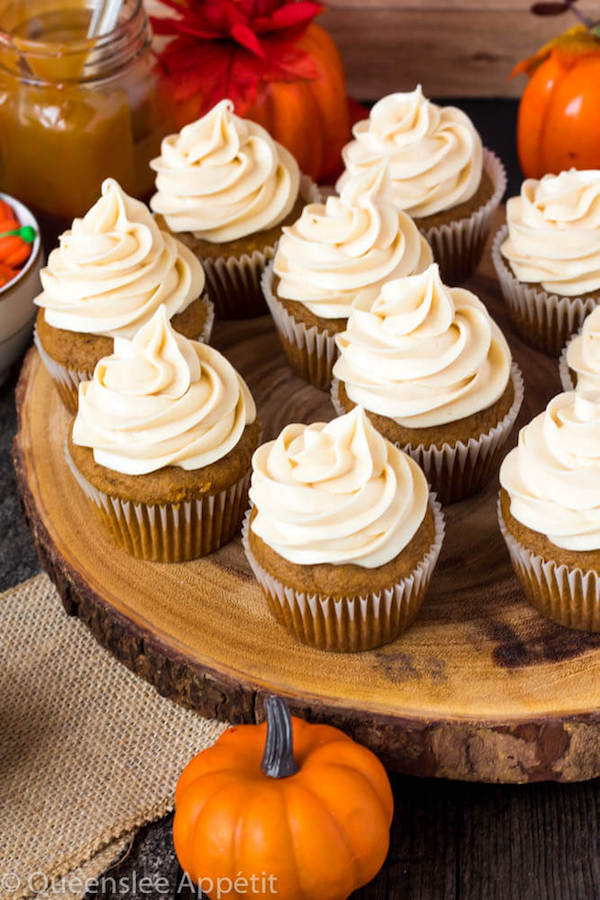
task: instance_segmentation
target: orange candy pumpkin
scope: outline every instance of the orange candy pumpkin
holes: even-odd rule
[[[581,169],[600,168],[600,38],[584,25],[579,25],[547,44],[532,57],[519,64],[513,73],[526,72],[530,77],[519,106],[517,130],[517,147],[522,170],[526,177],[538,178],[547,173],[556,173],[572,167]]]
[[[211,898],[247,896],[274,896],[282,900],[343,900],[374,877],[386,859],[393,808],[392,792],[383,766],[372,753],[332,726],[310,724],[290,715],[283,700],[269,696],[265,702],[267,723],[233,727],[227,730],[212,747],[198,754],[183,771],[176,789],[173,837],[180,866]]]
[[[285,146],[296,158],[302,172],[319,182],[328,182],[335,176],[341,165],[341,149],[350,139],[350,118],[346,93],[345,75],[341,58],[335,43],[326,31],[312,22],[297,43],[297,48],[307,53],[317,70],[317,77],[309,81],[285,82],[273,82],[267,85],[258,101],[244,110],[244,115],[266,128],[277,141]]]

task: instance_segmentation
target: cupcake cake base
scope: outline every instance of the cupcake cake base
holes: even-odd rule
[[[579,330],[587,315],[600,303],[600,292],[579,297],[563,297],[548,293],[539,285],[523,283],[518,280],[501,254],[500,248],[508,236],[508,228],[505,224],[494,237],[492,248],[492,258],[512,323],[519,334],[526,343],[548,355],[558,357],[569,337]]]
[[[335,336],[346,328],[347,319],[322,319],[314,314],[302,304],[280,298],[277,294],[277,280],[271,263],[262,275],[262,290],[276,327],[281,345],[290,365],[298,375],[318,389],[328,391],[331,385],[333,367],[338,354]]]
[[[480,412],[440,428],[411,429],[403,428],[391,419],[366,411],[377,430],[411,456],[421,467],[441,503],[448,504],[466,499],[481,490],[494,474],[504,454],[504,446],[511,432],[523,401],[524,391],[523,378],[517,365],[513,361],[510,381],[503,395],[495,404]],[[340,415],[356,406],[347,394],[344,384],[334,379],[331,392],[333,406]]]
[[[184,470],[175,466],[166,467],[146,476],[131,476],[110,470],[96,463],[91,449],[74,445],[70,433],[65,448],[65,458],[74,478],[117,545],[134,557],[159,562],[182,562],[212,553],[228,542],[239,530],[247,503],[251,457],[260,440],[260,425],[256,422],[246,427],[237,445],[228,454],[211,465],[197,470]]]
[[[520,523],[510,514],[510,498],[505,490],[501,489],[498,505],[499,525],[509,553],[512,566],[527,599],[541,614],[565,627],[592,632],[600,632],[600,551],[580,552],[565,550],[554,545],[543,535],[533,531]]]
[[[424,520],[410,544],[394,559],[377,570],[353,565],[330,565],[298,566],[288,562],[262,541],[251,529],[251,522],[256,513],[253,508],[247,512],[242,531],[242,540],[247,559],[267,599],[270,610],[281,625],[301,641],[323,650],[349,652],[368,650],[394,641],[414,620],[421,606],[442,545],[444,533],[444,522],[439,505],[432,496]]]

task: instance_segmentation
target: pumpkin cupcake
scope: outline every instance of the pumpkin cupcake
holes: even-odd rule
[[[327,423],[287,425],[276,440],[262,445],[254,455],[250,495],[253,505],[244,522],[242,537],[248,560],[276,619],[300,640],[322,649],[342,651],[366,650],[394,640],[413,621],[421,605],[440,551],[444,530],[443,517],[421,470],[410,458],[376,432],[360,407],[351,413]]]
[[[318,388],[329,390],[333,364],[337,355],[335,335],[344,330],[355,297],[361,290],[376,295],[382,283],[388,279],[423,271],[432,261],[431,249],[409,216],[395,209],[389,198],[388,164],[383,164],[349,183],[340,196],[330,196],[325,204],[317,203],[308,205],[295,225],[285,228],[272,266],[268,267],[263,277],[263,290],[277,327],[282,345],[290,364],[301,376]]]
[[[524,397],[522,379],[503,334],[475,294],[461,288],[447,288],[441,281],[436,263],[422,274],[387,282],[374,300],[362,294],[356,300],[345,331],[336,336],[340,354],[333,371],[332,399],[338,414],[363,406],[376,428],[421,465],[436,494],[445,504],[462,499],[480,490],[494,473]]]
[[[559,395],[552,399],[544,411],[521,430],[517,447],[508,454],[501,467],[500,480],[499,522],[515,573],[529,602],[546,616],[567,627],[600,632],[600,395],[598,391],[581,393],[571,391]]]
[[[596,307],[586,318],[579,333],[566,344],[559,361],[559,372],[564,392],[575,389],[579,391],[600,391],[600,307]]]
[[[137,558],[163,562],[182,561],[211,553],[230,540],[239,528],[246,507],[251,458],[260,438],[254,402],[243,380],[224,357],[208,345],[189,340],[178,334],[169,322],[165,306],[160,306],[150,321],[130,340],[116,337],[113,354],[97,363],[92,381],[80,384],[79,408],[68,438],[67,459],[80,486],[118,546]]]
[[[491,253],[511,318],[518,332],[528,344],[550,355],[558,356],[568,338],[580,328],[586,316],[600,301],[600,170],[582,171],[572,169],[556,175],[546,175],[540,180],[528,179],[523,183],[520,195],[509,199],[507,205],[507,224],[497,233]]]
[[[204,294],[205,280],[201,264],[186,247],[159,229],[145,205],[127,195],[113,178],[103,182],[101,197],[82,219],[75,219],[71,229],[61,236],[59,246],[50,254],[47,266],[41,271],[42,293],[34,299],[40,308],[36,322],[35,343],[68,411],[76,413],[79,383],[90,379],[99,360],[113,352],[113,338],[132,338],[163,304],[175,329],[187,337],[209,341],[214,316],[212,304]]]
[[[430,244],[446,284],[458,284],[467,279],[479,264],[491,225],[492,217],[507,187],[504,167],[495,155],[482,147],[481,139],[468,116],[458,108],[438,106],[424,98],[420,84],[414,91],[386,96],[373,106],[368,119],[358,122],[353,129],[354,139],[342,151],[345,169],[337,184],[340,193],[352,178],[379,165],[383,159],[389,159],[392,195],[397,208],[411,216]]]
[[[163,140],[159,157],[150,163],[156,174],[157,193],[151,198],[151,206],[161,227],[171,231],[191,249],[203,263],[218,318],[246,318],[267,313],[260,285],[260,278],[268,260],[272,259],[283,226],[297,220],[306,202],[320,198],[316,186],[306,177],[301,175],[294,157],[259,125],[235,115],[233,102],[224,99],[202,118]]]

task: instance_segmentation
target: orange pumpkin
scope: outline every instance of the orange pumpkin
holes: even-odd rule
[[[290,715],[283,700],[269,696],[265,702],[267,724],[232,727],[225,732],[213,746],[197,755],[182,772],[176,791],[173,833],[176,852],[182,869],[210,897],[275,896],[282,900],[343,900],[374,877],[386,859],[393,808],[392,792],[384,768],[372,753],[332,726],[310,724]]]
[[[350,118],[346,93],[345,75],[340,55],[334,41],[324,29],[312,22],[297,43],[297,48],[307,53],[317,70],[317,77],[309,81],[285,82],[273,82],[267,85],[260,94],[260,99],[245,110],[244,115],[266,128],[276,140],[285,146],[297,159],[300,169],[316,181],[325,182],[333,179],[341,165],[341,149],[350,139]]]
[[[574,167],[579,169],[600,168],[600,38],[584,25],[578,25],[545,46],[532,57],[518,64],[514,74],[524,71],[531,76],[519,105],[517,132],[517,147],[522,170],[526,177],[538,178],[547,173],[555,173]]]

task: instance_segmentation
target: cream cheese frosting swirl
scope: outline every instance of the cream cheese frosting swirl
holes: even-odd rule
[[[166,307],[169,317],[181,312],[203,292],[205,281],[202,266],[190,250],[174,238],[160,230],[144,204],[128,196],[113,178],[103,182],[101,197],[83,218],[74,220],[72,228],[61,235],[59,247],[50,254],[47,266],[41,273],[43,291],[34,302],[44,309],[46,321],[55,328],[110,337],[133,337],[162,304]]]
[[[260,125],[235,115],[231,100],[223,100],[201,119],[184,127],[180,133],[166,137],[161,144],[161,156],[151,162],[151,166],[157,173],[156,182],[157,192],[151,199],[152,210],[163,215],[172,232],[192,232],[196,237],[215,243],[230,241],[273,227],[285,219],[295,204],[300,188],[300,173],[295,158]]]
[[[330,196],[324,204],[308,204],[296,224],[284,228],[274,262],[274,271],[280,280],[277,291],[280,297],[301,302],[316,315],[326,319],[347,317],[357,292],[368,288],[375,295],[384,280],[423,271],[432,261],[431,249],[408,215],[396,210],[390,200],[388,166],[383,163],[348,184],[340,196]]]
[[[424,519],[428,501],[428,485],[422,471],[409,457],[381,436],[373,427],[362,409],[358,408],[328,423],[295,424],[285,427],[277,439],[263,445],[254,454],[250,496],[257,510],[251,529],[279,555],[296,564],[353,564],[368,568],[381,566],[393,559],[408,545]]]
[[[505,338],[481,301],[468,290],[447,287],[442,283],[436,263],[421,274],[386,282],[374,302],[363,294],[357,297],[345,331],[335,337],[340,353],[332,374],[343,382],[349,399],[373,412],[393,419],[406,428],[437,426],[466,417],[490,406],[502,396],[510,377],[511,354]]]
[[[560,394],[552,399],[545,410],[520,431],[518,445],[504,460],[500,473],[500,482],[510,496],[510,510],[513,517],[523,525],[546,536],[556,546],[567,550],[583,551],[600,550],[600,393],[596,391],[587,393],[569,392]]]
[[[144,475],[169,465],[188,470],[204,467],[222,458],[237,445],[247,424],[251,424],[256,416],[254,401],[245,383],[228,361],[215,349],[179,335],[170,325],[165,307],[161,306],[150,321],[131,340],[115,338],[114,354],[97,363],[91,382],[80,383],[78,412],[74,424],[72,437],[75,444],[92,448],[95,461],[109,469],[130,475]]]
[[[440,107],[424,98],[420,84],[413,92],[389,94],[374,105],[368,119],[358,122],[353,129],[354,139],[342,151],[345,169],[337,184],[338,191],[342,190],[353,177],[380,164],[382,159],[389,159],[393,198],[397,207],[414,217],[422,218],[467,202],[476,192],[482,179],[483,153],[481,139],[467,115],[456,107]]]
[[[576,391],[600,390],[600,307],[596,307],[585,319],[581,332],[571,340],[568,346],[566,358],[568,367],[577,374]]]
[[[556,175],[546,175],[540,180],[528,179],[523,182],[520,195],[509,199],[507,205],[508,237],[501,247],[501,251],[518,279],[523,282],[540,283],[546,291],[569,297],[600,290],[600,170],[579,171],[572,169]]]

